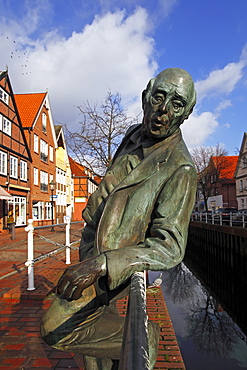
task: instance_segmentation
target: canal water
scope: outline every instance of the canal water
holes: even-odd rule
[[[247,333],[242,330],[231,317],[226,310],[223,303],[220,298],[216,298],[215,294],[210,289],[205,287],[198,277],[183,263],[168,271],[162,272],[162,289],[184,361],[187,370],[242,370],[247,369]],[[149,281],[152,282],[159,274],[151,271]],[[247,310],[247,301],[246,304],[243,310]],[[246,295],[246,291],[241,293]]]

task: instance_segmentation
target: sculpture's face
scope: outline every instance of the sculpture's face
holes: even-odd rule
[[[192,95],[192,82],[185,76],[170,72],[169,70],[165,70],[158,75],[155,80],[151,91],[151,95],[144,104],[144,115],[143,119],[144,129],[146,133],[150,138],[161,139],[168,137],[174,133],[188,115],[186,109],[187,105],[191,103]]]

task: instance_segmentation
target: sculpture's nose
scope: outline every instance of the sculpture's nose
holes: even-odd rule
[[[159,110],[162,114],[167,113],[167,109],[168,101],[166,98],[159,106]]]

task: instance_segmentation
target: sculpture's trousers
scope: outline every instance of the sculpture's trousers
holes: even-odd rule
[[[112,363],[111,359],[120,359],[122,341],[124,329],[124,317],[119,316],[117,311],[113,303],[108,306],[102,306],[99,301],[93,285],[84,291],[81,298],[77,300],[71,301],[57,297],[55,299],[43,317],[41,323],[41,335],[46,342],[53,347],[64,351],[83,354],[87,370],[108,369],[112,369]],[[149,336],[150,369],[153,368],[156,360],[158,343],[159,331],[158,325],[150,321],[148,326]]]

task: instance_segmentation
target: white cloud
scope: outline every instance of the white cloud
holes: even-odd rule
[[[245,46],[242,51],[239,61],[235,63],[228,63],[224,68],[211,71],[209,75],[206,79],[195,82],[195,86],[197,93],[197,99],[198,103],[194,112],[190,118],[183,124],[182,129],[187,145],[191,148],[198,146],[204,145],[205,141],[212,135],[219,126],[219,120],[224,110],[232,105],[231,99],[225,99],[226,94],[230,95],[236,88],[238,83],[243,80],[244,70],[247,64],[247,46]],[[202,100],[205,98],[213,100],[216,107],[210,111],[203,112],[203,105]],[[229,128],[230,126],[228,122],[225,127]]]
[[[190,149],[199,146],[203,145],[204,141],[216,130],[219,125],[215,115],[210,112],[204,112],[200,114],[196,112],[189,117],[189,119],[185,121],[181,127],[183,134],[184,139],[187,145]]]
[[[172,10],[174,6],[178,3],[178,0],[159,0],[157,9],[159,10],[159,14],[161,11],[165,17],[169,15],[169,14]]]
[[[238,82],[239,82],[243,75],[243,69],[246,64],[244,61],[239,61],[241,62],[227,64],[224,68],[212,71],[209,75],[205,80],[197,81],[195,84],[198,96],[198,101],[200,101],[206,97],[210,97],[213,95],[232,92]]]
[[[18,52],[14,52],[14,58],[11,58],[12,39],[15,37],[9,29],[9,39],[3,36],[0,39],[0,44],[4,47],[9,45],[7,52],[7,62],[14,92],[40,92],[48,88],[55,122],[59,121],[63,123],[73,123],[80,112],[73,106],[81,105],[83,101],[88,100],[92,102],[101,102],[110,88],[112,92],[121,92],[123,105],[135,107],[137,100],[139,105],[138,114],[141,110],[140,95],[150,77],[156,73],[157,65],[153,59],[154,51],[154,40],[147,36],[148,22],[147,12],[143,8],[139,8],[131,15],[127,17],[124,11],[118,11],[114,13],[108,13],[101,17],[97,15],[92,23],[87,25],[79,34],[75,32],[67,39],[63,38],[54,30],[35,42],[23,36],[16,41]],[[0,47],[1,55],[4,50]],[[0,67],[2,70],[5,65]]]
[[[221,101],[216,108],[215,111],[216,116],[219,116],[220,115],[222,111],[231,106],[232,106],[231,100],[227,99],[225,99]]]
[[[202,80],[196,82],[195,85],[197,92],[199,102],[203,100],[206,97],[210,97],[222,94],[228,94],[232,92],[235,88],[237,84],[242,78],[244,73],[244,69],[247,65],[247,45],[245,45],[242,51],[239,61],[234,63],[228,63],[224,68],[211,71],[209,75],[206,79]]]

